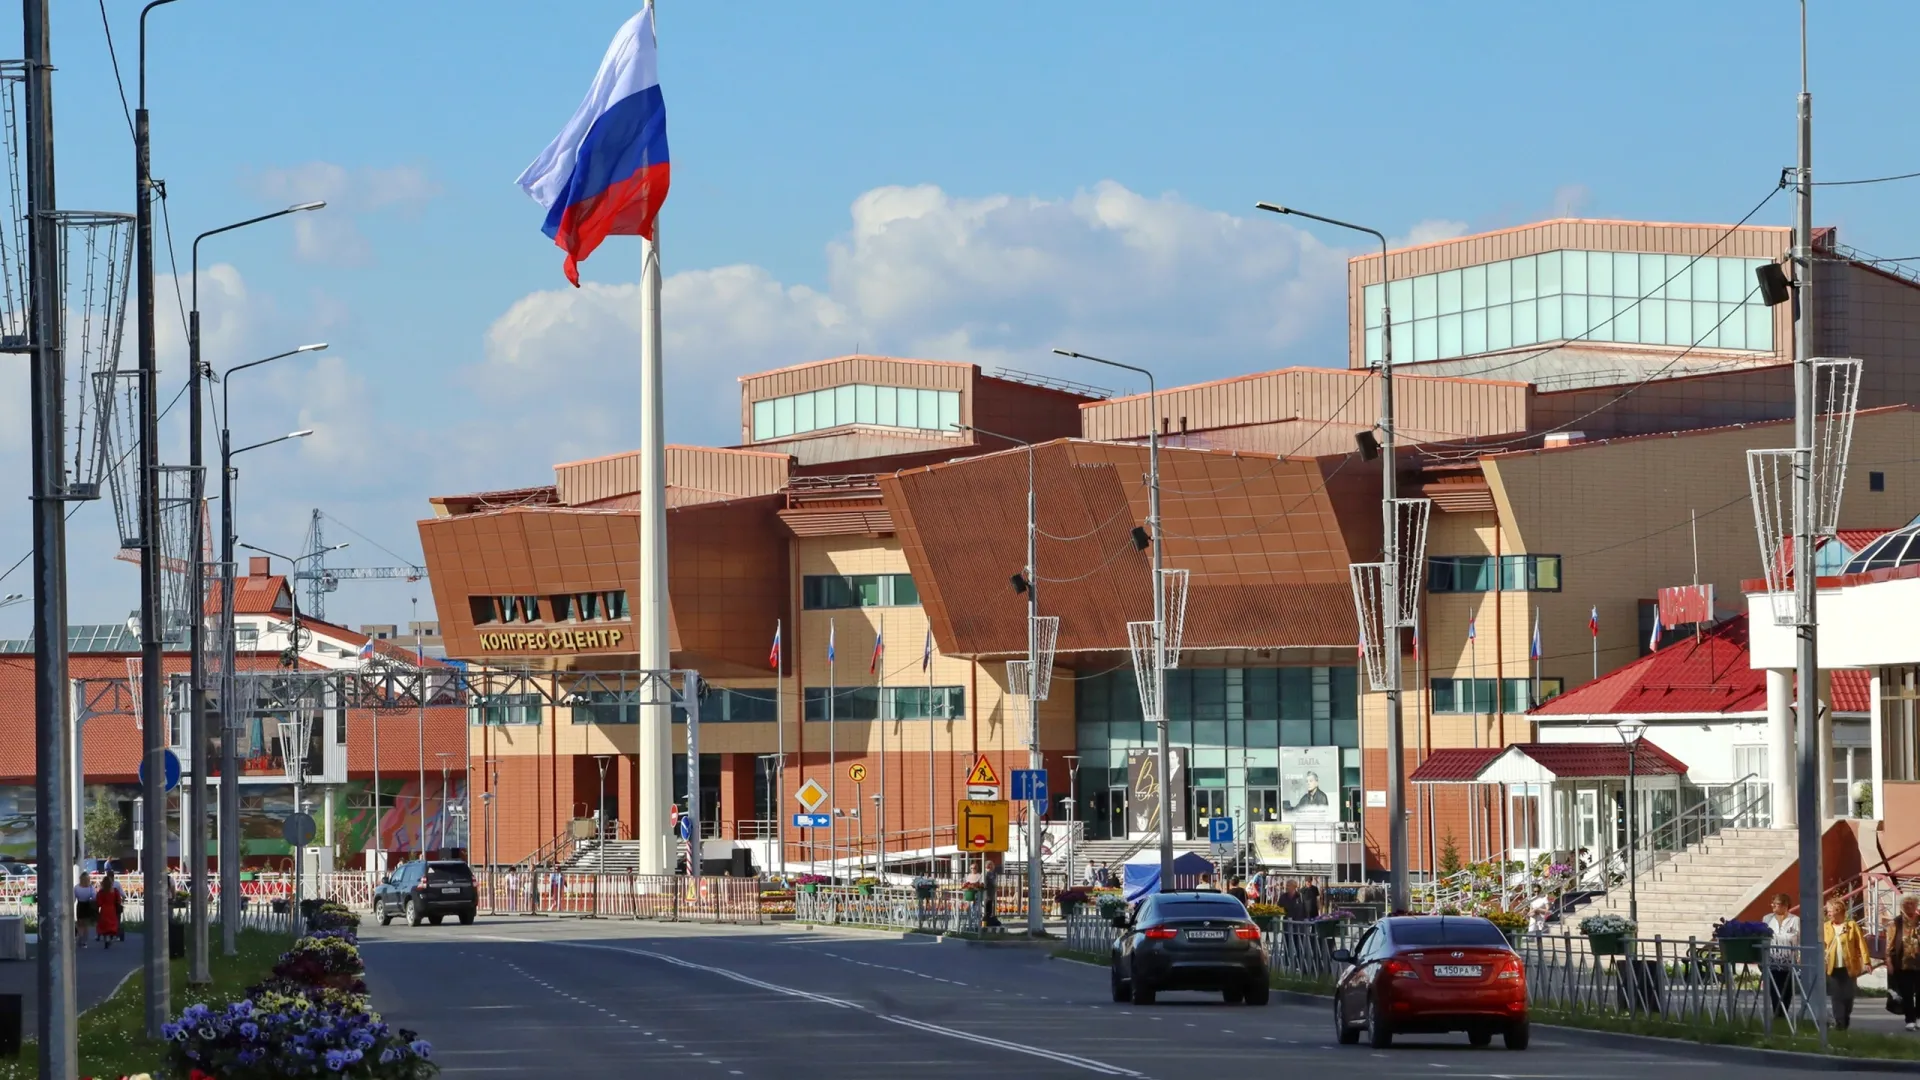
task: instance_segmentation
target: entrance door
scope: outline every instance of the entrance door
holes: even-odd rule
[[[1600,800],[1598,790],[1583,789],[1576,792],[1577,814],[1577,847],[1586,849],[1591,856],[1597,857],[1601,844]]]
[[[1223,788],[1194,788],[1192,797],[1193,815],[1189,830],[1189,837],[1206,837],[1208,833],[1208,822],[1211,818],[1229,816],[1227,805],[1227,791]]]
[[[1129,828],[1127,818],[1127,809],[1128,789],[1124,787],[1115,787],[1106,792],[1107,805],[1105,818],[1109,837],[1122,838],[1129,836]]]
[[[1280,820],[1280,794],[1278,788],[1252,788],[1248,790],[1249,822],[1270,822]]]

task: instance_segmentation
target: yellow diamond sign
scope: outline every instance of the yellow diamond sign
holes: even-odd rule
[[[810,813],[815,811],[828,797],[828,791],[814,779],[808,779],[795,794],[796,799],[805,810]]]

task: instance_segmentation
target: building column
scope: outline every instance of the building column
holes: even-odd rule
[[[1771,795],[1771,820],[1773,828],[1783,830],[1797,829],[1797,803],[1795,793],[1797,764],[1795,757],[1796,740],[1793,707],[1794,672],[1782,669],[1767,669],[1766,674],[1768,730],[1768,764]]]
[[[1882,682],[1880,669],[1873,669],[1870,674],[1870,692],[1868,718],[1870,741],[1870,778],[1872,789],[1871,815],[1874,820],[1883,820],[1883,792],[1885,775],[1882,711]]]

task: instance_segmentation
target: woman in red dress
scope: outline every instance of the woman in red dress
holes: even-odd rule
[[[115,938],[124,939],[121,923],[121,916],[124,900],[113,870],[108,870],[103,877],[96,893],[97,917],[97,937],[106,949]]]

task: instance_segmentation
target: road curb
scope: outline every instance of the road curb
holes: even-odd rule
[[[1573,1041],[1596,1045],[1626,1043],[1676,1056],[1823,1072],[1863,1072],[1897,1074],[1920,1074],[1920,1061],[1896,1059],[1826,1055],[1698,1042],[1655,1036],[1604,1031],[1553,1024],[1534,1023],[1533,1029]],[[1330,996],[1297,991],[1274,989],[1274,1000],[1289,1004],[1324,1008],[1333,1001]]]
[[[1043,948],[1054,949],[1061,948],[1065,940],[1053,938],[1033,939],[1017,937],[995,940],[885,928],[840,924],[795,922],[791,925],[795,928],[815,932],[823,931],[844,932],[881,939],[908,941],[929,941],[937,943],[992,949]]]

